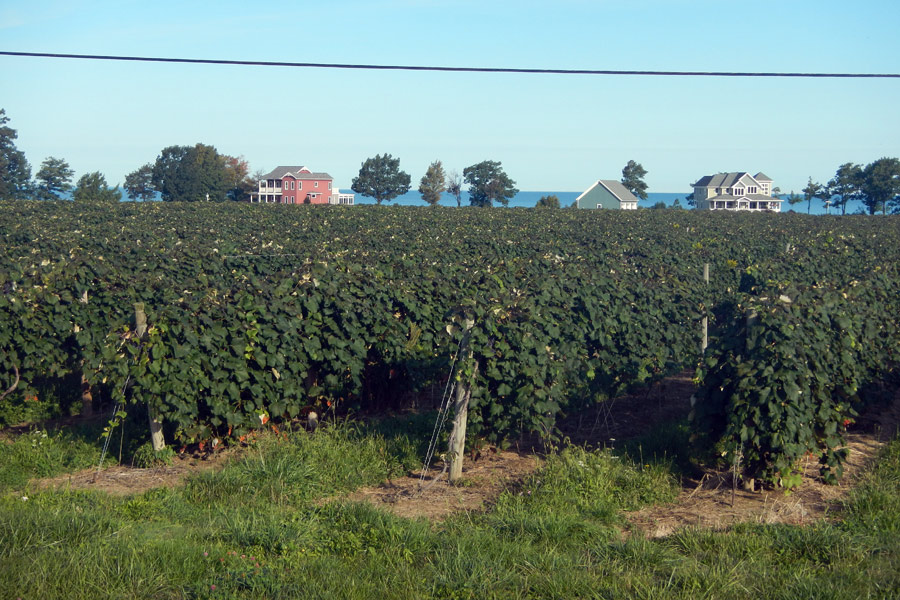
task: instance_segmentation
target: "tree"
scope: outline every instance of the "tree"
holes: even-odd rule
[[[106,203],[119,202],[121,199],[121,193],[116,185],[115,189],[110,189],[104,176],[99,172],[94,172],[83,175],[78,181],[77,185],[73,193],[73,201],[83,203]]]
[[[792,206],[801,202],[805,199],[798,195],[792,190],[787,198],[788,203]]]
[[[123,187],[130,198],[136,201],[146,201],[153,200],[156,196],[156,190],[153,185],[153,164],[146,164],[133,172],[126,175]]]
[[[519,190],[515,188],[515,182],[508,177],[503,170],[499,161],[482,161],[482,162],[465,168],[463,174],[465,182],[469,184],[470,205],[490,208],[495,201],[507,206],[510,198],[515,196]]]
[[[428,168],[426,172],[421,179],[418,190],[425,202],[432,206],[436,206],[439,202],[441,198],[441,194],[446,190],[446,176],[442,164],[440,160],[435,160]]]
[[[560,208],[561,204],[559,198],[555,195],[550,195],[546,196],[542,196],[536,204],[536,208]]]
[[[35,174],[36,184],[36,190],[37,197],[43,200],[57,200],[64,194],[72,189],[71,181],[74,175],[74,172],[65,160],[53,157],[49,157],[43,161],[40,170]]]
[[[171,146],[163,149],[153,165],[152,180],[153,187],[161,194],[162,200],[183,202],[196,201],[225,201],[229,183],[229,174],[226,168],[225,159],[214,147],[199,143],[194,146]]]
[[[30,166],[23,152],[17,149],[15,143],[17,136],[17,131],[7,126],[9,119],[6,115],[5,109],[0,108],[0,199],[20,199],[26,197],[30,191],[31,171]]]
[[[685,200],[689,207],[690,206],[696,208],[696,202],[694,193],[691,193],[685,197]]]
[[[447,187],[446,191],[455,197],[457,201],[457,206],[461,208],[461,202],[462,186],[463,180],[461,175],[456,171],[451,171],[447,178]]]
[[[900,192],[900,159],[886,157],[877,160],[865,167],[860,188],[862,199],[871,216],[880,208],[885,215],[889,201],[896,205],[896,198]]]
[[[658,201],[653,205],[649,208],[658,210],[661,209],[667,209],[667,206],[664,201]]]
[[[367,159],[362,163],[358,176],[352,180],[351,190],[364,196],[374,198],[379,206],[384,200],[389,201],[409,191],[411,179],[409,175],[399,169],[399,158],[394,158],[389,154],[383,154]]]
[[[808,204],[808,215],[811,211],[811,203],[814,198],[824,197],[824,188],[820,183],[812,181],[811,176],[808,181],[808,185],[802,190],[804,193],[804,197]]]
[[[648,186],[643,180],[647,173],[640,163],[630,159],[622,171],[622,178],[621,182],[632,194],[641,199],[646,200],[648,196],[646,191]]]
[[[679,198],[675,198],[671,208],[676,209],[683,209],[683,207]]]
[[[227,188],[226,194],[229,200],[240,201],[248,199],[250,195],[257,187],[258,180],[252,179],[249,174],[249,164],[243,156],[239,157],[235,157],[224,155],[222,157],[224,161],[226,174]]]
[[[846,214],[847,205],[850,200],[860,199],[860,189],[863,177],[863,166],[848,162],[843,164],[838,168],[834,177],[826,183],[829,197],[838,197],[836,204],[840,206],[842,215]]]

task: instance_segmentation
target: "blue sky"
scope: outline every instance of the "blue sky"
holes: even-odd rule
[[[900,156],[900,79],[744,79],[397,72],[106,62],[0,56],[0,102],[34,171],[48,155],[66,159],[78,175],[100,170],[112,184],[155,157],[163,147],[204,142],[227,154],[245,156],[253,171],[298,163],[331,173],[339,187],[348,188],[362,161],[381,152],[397,157],[416,185],[430,162],[440,158],[447,169],[459,170],[486,159],[498,160],[522,190],[582,191],[599,178],[617,179],[630,158],[644,164],[650,192],[689,192],[689,184],[707,173],[741,170],[766,172],[784,192],[803,189],[809,177],[824,183],[843,162],[867,163],[884,156]],[[271,61],[574,69],[899,73],[900,69],[900,4],[897,0],[819,1],[558,0],[547,2],[520,0],[332,0],[324,2],[34,1],[0,5],[0,50],[10,51]]]

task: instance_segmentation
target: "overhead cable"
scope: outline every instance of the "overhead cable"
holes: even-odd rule
[[[268,61],[127,56],[0,51],[0,56],[89,60],[214,65],[303,68],[397,71],[527,74],[618,76],[714,77],[761,78],[858,78],[879,79],[900,78],[900,73],[838,73],[816,72],[754,72],[706,71],[626,70],[598,69],[555,69],[533,68],[434,66],[414,65],[392,65]]]

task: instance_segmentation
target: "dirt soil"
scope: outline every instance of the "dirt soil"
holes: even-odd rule
[[[77,472],[44,479],[34,480],[30,483],[38,488],[86,490],[97,490],[111,495],[122,496],[141,493],[150,489],[163,487],[174,488],[184,483],[185,479],[196,472],[221,468],[229,460],[238,454],[233,450],[226,450],[221,452],[200,454],[185,454],[174,457],[171,465],[148,468],[141,468],[126,466],[114,466],[105,468],[99,471],[95,468],[82,470]]]
[[[803,484],[789,496],[779,489],[750,492],[732,486],[731,472],[708,469],[698,477],[684,479],[679,497],[668,505],[652,507],[626,515],[632,530],[651,537],[665,536],[684,526],[722,528],[740,522],[804,524],[837,515],[840,503],[881,448],[896,432],[900,423],[900,394],[898,390],[890,406],[879,406],[859,418],[847,436],[850,455],[841,484],[834,486],[825,485],[819,476],[815,460],[806,465]],[[362,488],[343,498],[370,502],[400,516],[439,521],[458,511],[475,511],[487,509],[504,490],[516,487],[544,463],[533,443],[523,443],[518,451],[504,451],[488,446],[475,455],[467,454],[461,485],[449,486],[443,462],[439,461],[422,478],[420,471],[373,487]],[[639,393],[616,399],[562,421],[558,424],[569,443],[598,447],[610,446],[643,434],[661,421],[682,419],[689,412],[694,386],[688,372],[667,379]],[[128,495],[163,486],[173,487],[181,484],[188,475],[200,470],[218,468],[240,450],[230,450],[212,455],[180,456],[171,466],[149,469],[114,467],[98,472],[94,469],[31,483],[42,487],[100,490],[111,494]]]

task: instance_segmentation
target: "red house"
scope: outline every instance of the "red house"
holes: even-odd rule
[[[343,194],[337,189],[333,187],[333,178],[326,173],[316,173],[304,166],[279,166],[258,181],[258,191],[250,193],[250,201],[262,203],[303,204],[345,204],[352,205],[354,201],[354,194]]]

